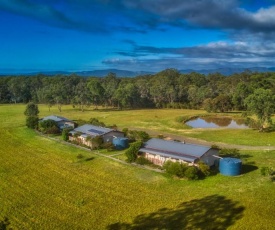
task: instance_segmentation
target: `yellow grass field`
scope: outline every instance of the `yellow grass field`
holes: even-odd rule
[[[244,174],[237,177],[227,177],[219,174],[199,181],[178,180],[161,173],[154,172],[118,162],[96,155],[91,151],[87,151],[42,137],[35,132],[26,128],[24,124],[25,120],[23,113],[25,105],[0,105],[0,220],[5,217],[9,218],[11,228],[18,229],[135,229],[274,229],[275,223],[274,217],[275,209],[275,184],[260,174],[260,167],[265,166],[275,167],[275,151],[246,151],[243,160],[245,166]],[[165,127],[171,127],[176,130],[179,126],[175,120],[176,116],[199,113],[196,111],[189,111],[169,110],[103,111],[87,111],[83,113],[69,107],[64,107],[64,112],[60,113],[54,108],[49,113],[46,106],[39,106],[40,111],[40,117],[51,114],[61,115],[73,119],[87,119],[95,117],[108,124],[117,124],[119,128],[128,127],[136,127],[161,130]],[[76,156],[80,153],[91,160],[79,160]],[[185,129],[183,124],[181,128]]]

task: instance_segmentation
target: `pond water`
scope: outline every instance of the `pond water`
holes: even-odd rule
[[[194,128],[226,128],[239,129],[243,129],[250,128],[244,123],[244,119],[235,119],[228,117],[200,117],[193,120],[186,122],[186,124]]]

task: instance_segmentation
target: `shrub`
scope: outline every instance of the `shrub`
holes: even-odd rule
[[[91,124],[97,126],[106,127],[106,125],[102,122],[101,122],[96,118],[92,118],[89,120],[89,124]]]
[[[185,170],[184,175],[187,179],[191,180],[195,180],[199,179],[198,174],[199,171],[198,170],[195,166],[191,166],[189,167]]]
[[[64,128],[62,131],[62,138],[64,141],[68,141],[69,139],[69,132],[73,129],[71,128]]]
[[[122,131],[126,137],[128,134],[128,130],[129,132],[128,128],[123,128]]]
[[[43,133],[48,134],[59,134],[60,132],[59,128],[55,126],[51,127],[44,131],[46,132]]]
[[[262,176],[268,176],[273,175],[273,174],[275,171],[272,171],[274,170],[270,167],[269,167],[263,166],[265,167],[261,167],[260,171]]]
[[[27,104],[26,109],[24,112],[24,115],[30,117],[37,117],[39,113],[39,110],[37,105],[32,102],[31,102]]]
[[[206,164],[203,162],[199,162],[198,165],[199,171],[200,171],[202,176],[205,177],[209,176],[211,172],[210,169],[210,167]]]
[[[149,165],[153,163],[144,157],[142,155],[140,158],[139,156],[136,160],[136,163],[142,165]]]
[[[36,129],[38,128],[38,124],[39,118],[36,116],[30,116],[26,118],[26,125],[27,127],[32,129]]]
[[[114,151],[115,149],[115,145],[114,147],[113,143],[109,142],[105,143],[104,142],[101,146],[101,148],[106,149],[108,150],[106,151]]]
[[[217,145],[214,144],[210,147],[213,149],[215,149],[220,150],[221,148]]]
[[[150,139],[150,135],[147,132],[143,131],[133,130],[131,130],[127,132],[127,138],[128,136],[129,140],[136,141],[140,141],[144,142]]]
[[[76,122],[76,127],[81,126],[88,123],[87,121],[80,119],[79,118]]]
[[[49,120],[40,121],[39,124],[39,130],[44,133],[49,134],[56,134],[60,132],[59,128],[56,122],[52,120],[49,119]]]
[[[92,148],[94,149],[97,148],[97,149],[101,148],[101,147],[104,142],[103,138],[101,136],[97,136],[91,139],[92,144]]]
[[[137,141],[139,142],[132,143],[128,149],[126,150],[125,154],[127,158],[127,162],[131,162],[130,163],[135,161],[137,159],[137,155],[139,151],[139,150],[143,143],[141,141]]]
[[[160,139],[164,139],[164,135],[163,134],[159,134],[156,136]]]
[[[219,151],[219,155],[223,157],[233,157],[240,158],[240,154],[238,149],[230,149],[224,148]]]
[[[177,176],[181,178],[185,176],[185,171],[186,171],[188,166],[184,164],[182,164],[178,162],[166,161],[163,167],[168,174]]]

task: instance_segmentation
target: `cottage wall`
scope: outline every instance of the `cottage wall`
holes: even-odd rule
[[[87,145],[85,146],[92,147],[92,143],[90,141],[86,141],[86,138],[80,136],[78,137],[69,136],[69,140],[71,141],[75,141],[79,143],[80,144]]]
[[[154,164],[158,165],[163,166],[166,161],[178,162],[181,163],[190,165],[194,165],[194,163],[187,162],[179,159],[175,159],[168,157],[166,157],[158,155],[147,153],[145,153],[144,156],[146,158]]]
[[[159,155],[149,154],[151,153],[145,153],[145,158],[146,158],[154,164],[162,166],[165,162],[166,160],[165,158]]]
[[[217,158],[213,156],[215,155],[217,156],[219,152],[217,152],[219,151],[215,149],[211,149],[203,155],[200,159],[202,161],[209,166],[213,166],[215,162],[215,161]]]

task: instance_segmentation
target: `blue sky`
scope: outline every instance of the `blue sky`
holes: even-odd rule
[[[0,0],[0,72],[13,72],[50,71],[55,70],[74,71],[115,68],[119,69],[139,71],[159,71],[167,68],[186,69],[203,69],[245,67],[274,67],[275,49],[275,0],[195,0],[191,1],[177,0]]]

